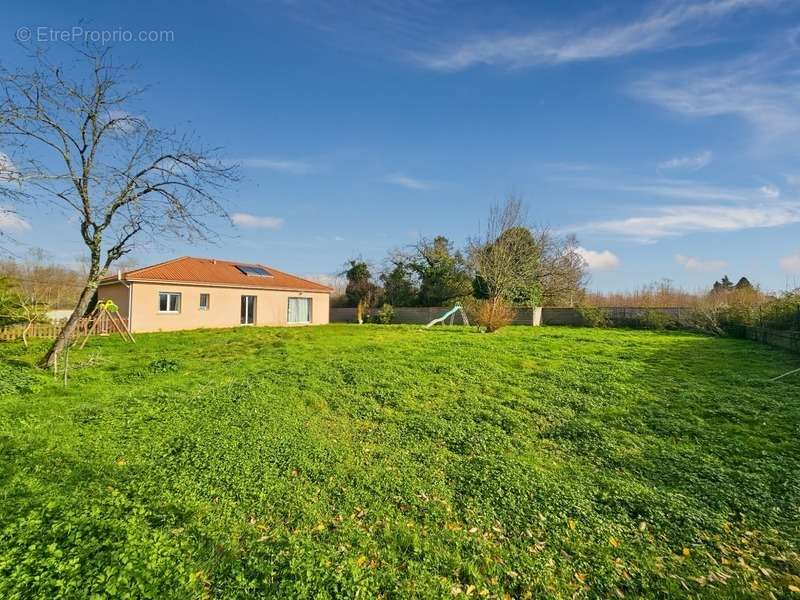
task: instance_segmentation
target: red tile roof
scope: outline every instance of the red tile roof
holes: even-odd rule
[[[333,288],[280,271],[271,267],[255,263],[228,261],[216,259],[189,257],[181,257],[158,264],[129,271],[122,273],[122,280],[130,282],[141,281],[155,281],[215,285],[249,288],[320,292],[331,292]],[[270,275],[266,277],[247,275],[238,270],[237,265],[264,268]],[[101,283],[110,283],[118,279],[116,275],[104,277]]]

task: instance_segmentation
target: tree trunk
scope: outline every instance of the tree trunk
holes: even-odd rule
[[[32,321],[29,321],[24,328],[22,332],[22,337],[23,343],[26,349],[28,347],[27,336],[28,331],[29,331],[33,323]]]
[[[62,351],[69,343],[73,334],[85,312],[96,290],[99,279],[98,277],[90,277],[80,296],[76,307],[64,326],[56,337],[52,345],[45,356],[41,361],[40,366],[45,367],[52,367],[58,353]]]
[[[363,324],[365,309],[365,301],[362,299],[358,301],[356,309],[356,314],[357,320],[359,325]]]

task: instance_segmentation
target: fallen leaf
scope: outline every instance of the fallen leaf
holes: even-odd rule
[[[689,548],[684,547],[682,551],[683,556],[687,557],[690,556],[691,553]]]

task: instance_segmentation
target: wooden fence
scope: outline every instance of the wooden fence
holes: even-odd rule
[[[27,332],[27,338],[55,338],[64,326],[64,321],[53,323],[36,323],[30,326]],[[0,341],[13,341],[21,339],[26,326],[25,324],[18,324],[0,328]],[[91,335],[109,335],[117,332],[107,313],[102,313],[97,319],[97,323]],[[91,329],[93,319],[84,316],[79,322],[73,337],[79,338],[87,335]],[[115,316],[123,322],[124,328],[128,327],[127,320],[119,315]]]

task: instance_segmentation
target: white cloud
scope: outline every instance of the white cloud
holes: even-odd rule
[[[763,206],[665,206],[654,209],[652,214],[615,220],[597,221],[571,228],[569,230],[612,235],[648,242],[666,237],[683,235],[698,232],[711,232],[734,231],[755,228],[770,228],[800,222],[800,206],[796,204],[782,203],[771,203]]]
[[[579,246],[576,251],[583,259],[586,263],[589,269],[593,271],[600,271],[614,269],[620,265],[620,260],[615,254],[608,250],[600,251],[589,250]]]
[[[313,171],[313,165],[303,161],[269,158],[260,158],[256,157],[236,160],[231,162],[237,163],[243,167],[247,168],[264,169],[298,175],[302,174],[306,174]]]
[[[779,262],[781,270],[787,275],[800,275],[800,250],[792,254],[782,258],[781,258]]]
[[[30,230],[31,226],[26,220],[20,217],[14,212],[8,209],[0,208],[0,231],[5,231],[20,232]]]
[[[689,181],[681,181],[665,180],[654,183],[623,185],[615,185],[611,187],[621,191],[634,192],[663,197],[676,199],[698,201],[730,201],[735,202],[751,200],[762,197],[760,190],[711,186]]]
[[[792,48],[780,48],[768,54],[758,53],[724,63],[706,65],[699,68],[683,68],[659,72],[634,84],[632,88],[633,94],[673,112],[692,117],[716,117],[728,115],[736,116],[746,121],[766,140],[800,133],[800,71],[796,70],[797,50]]]
[[[775,199],[779,198],[781,194],[780,189],[775,186],[770,184],[771,185],[767,185],[763,186],[758,190],[766,197]]]
[[[11,159],[7,154],[0,152],[0,183],[7,182],[5,183],[16,181],[21,177],[18,169]]]
[[[712,272],[719,271],[727,267],[727,262],[722,260],[703,260],[693,257],[681,255],[676,255],[675,258],[676,263],[683,266],[687,271],[698,272]]]
[[[696,171],[701,169],[711,163],[712,159],[712,152],[707,150],[696,155],[672,158],[659,164],[657,168],[664,170],[683,170]]]
[[[790,184],[788,185],[796,186],[800,187],[800,175],[790,174],[785,176],[786,181]]]
[[[434,185],[430,182],[406,176],[400,173],[396,173],[388,176],[384,179],[385,182],[414,190],[430,190],[434,188]]]
[[[565,177],[549,177],[553,180],[584,188],[620,191],[694,202],[715,202],[756,203],[762,201],[766,198],[773,199],[781,192],[776,186],[766,185],[759,187],[736,187],[712,185],[693,180],[662,177],[639,180],[635,179],[630,183],[620,181],[625,175],[621,173],[616,173],[613,178],[607,175],[602,177],[583,177],[579,175],[572,175]]]
[[[240,213],[239,212],[231,214],[231,219],[236,226],[248,229],[278,229],[283,225],[284,221],[282,218],[270,216],[258,216],[246,213]]]
[[[431,53],[417,53],[411,57],[423,67],[441,71],[457,71],[479,64],[519,67],[555,64],[617,57],[637,53],[697,44],[709,41],[714,37],[699,35],[698,30],[730,14],[743,9],[766,7],[779,4],[782,0],[709,0],[697,2],[661,2],[652,10],[638,19],[621,25],[595,26],[581,29],[574,27],[552,30],[542,30],[526,34],[502,34],[474,38]]]

